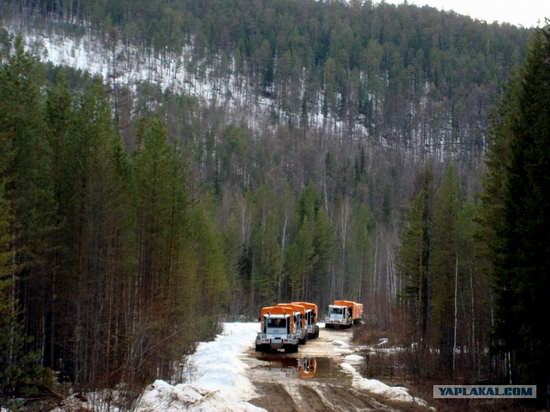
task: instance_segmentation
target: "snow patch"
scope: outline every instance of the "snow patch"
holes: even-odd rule
[[[225,323],[223,331],[214,341],[200,343],[195,353],[189,357],[185,383],[172,385],[159,379],[146,388],[135,408],[136,412],[189,410],[196,411],[211,411],[215,410],[257,412],[265,410],[246,402],[256,396],[253,384],[246,378],[246,370],[250,367],[245,364],[241,358],[246,350],[252,343],[259,328],[257,323]]]
[[[354,364],[359,364],[363,362],[364,358],[365,357],[355,354],[352,354],[345,356],[344,359],[347,363]]]
[[[344,362],[341,365],[344,371],[352,375],[352,386],[357,389],[364,390],[383,396],[391,400],[396,401],[412,403],[416,403],[423,406],[427,406],[426,402],[422,399],[411,396],[405,387],[390,386],[376,379],[368,379],[363,377],[350,363]]]
[[[389,341],[389,339],[387,338],[380,338],[378,344],[377,342],[377,346],[382,346],[388,343]]]
[[[156,380],[153,384],[149,385],[140,399],[135,409],[136,412],[145,412],[160,411],[173,412],[185,410],[194,411],[202,411],[207,412],[217,410],[221,410],[231,412],[244,411],[249,412],[264,411],[246,402],[227,398],[221,391],[217,390],[211,391],[188,384],[180,384],[173,386],[166,382],[161,380]]]
[[[288,121],[297,124],[299,120],[297,114],[289,112],[284,108],[283,94],[267,97],[255,92],[256,88],[254,80],[238,71],[234,59],[224,63],[221,55],[214,55],[209,58],[197,59],[192,40],[178,51],[171,52],[146,50],[138,46],[125,44],[119,41],[109,45],[87,26],[82,36],[73,36],[65,34],[54,27],[47,31],[28,27],[24,22],[14,21],[3,24],[10,34],[23,36],[26,49],[38,52],[40,60],[60,66],[66,66],[85,71],[93,75],[101,75],[105,81],[114,85],[127,86],[135,93],[139,85],[146,82],[157,85],[164,91],[168,90],[176,94],[184,94],[195,97],[204,104],[214,107],[222,108],[231,119],[238,121],[244,121],[252,130],[261,131],[272,126],[274,114],[283,123]],[[330,130],[338,137],[351,137],[355,139],[368,137],[368,132],[362,121],[358,119],[349,123],[340,119],[333,113],[323,114],[323,94],[321,91],[317,102],[312,102],[308,116],[308,127],[323,130]],[[304,67],[301,78],[297,81],[301,96],[304,92],[306,72]]]
[[[259,328],[259,323],[225,323],[223,332],[210,342],[201,342],[198,346],[196,351],[190,358],[190,371],[189,382],[210,390],[222,389],[228,391],[238,389],[239,393],[251,398],[256,395],[253,384],[245,377],[248,367],[241,358],[242,353],[252,346]]]

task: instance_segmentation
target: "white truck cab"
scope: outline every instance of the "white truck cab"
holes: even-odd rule
[[[275,305],[282,307],[287,307],[293,310],[295,330],[298,335],[299,344],[306,344],[308,340],[308,333],[307,324],[306,309],[303,305],[294,303],[282,303]]]
[[[317,316],[318,312],[318,308],[316,304],[308,302],[292,302],[293,305],[302,305],[305,309],[305,317],[306,323],[305,321],[308,337],[310,339],[319,337],[319,327],[317,324],[318,319]]]
[[[364,304],[347,300],[335,300],[332,305],[329,305],[325,324],[326,328],[350,327],[355,324],[359,324],[362,322],[364,310]]]
[[[326,318],[325,323],[327,327],[334,326],[349,326],[353,323],[350,310],[347,306],[333,305],[329,305],[328,310],[328,314]]]
[[[293,310],[289,308],[273,307],[267,307],[261,309],[260,318],[261,331],[257,335],[255,345],[256,351],[264,351],[272,349],[284,349],[288,352],[298,352],[299,333],[296,327],[296,318]]]

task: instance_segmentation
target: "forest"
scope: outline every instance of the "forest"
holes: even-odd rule
[[[277,110],[256,129],[219,106],[145,82],[133,89],[87,73],[41,62],[38,53],[24,48],[24,40],[0,28],[0,401],[17,396],[40,396],[66,381],[78,389],[108,388],[123,383],[137,389],[159,376],[170,379],[183,356],[193,351],[197,342],[214,337],[222,319],[256,318],[258,307],[276,300],[312,300],[323,310],[332,299],[342,297],[364,302],[370,326],[393,331],[402,342],[415,343],[416,380],[435,374],[538,384],[542,394],[549,383],[550,355],[544,317],[550,301],[548,272],[548,196],[549,46],[548,31],[485,23],[426,7],[375,5],[370,2],[263,1],[157,1],[152,2],[0,1],[5,18],[19,19],[28,25],[54,27],[73,37],[92,29],[108,44],[131,44],[166,59],[191,43],[195,72],[212,65],[221,79],[231,70],[250,84],[250,106],[261,95],[271,100]],[[347,127],[339,131],[313,121],[319,111],[325,119],[342,120]]]

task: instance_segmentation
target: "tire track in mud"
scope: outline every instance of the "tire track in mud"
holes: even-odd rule
[[[310,341],[304,346],[300,346],[298,353],[290,354],[282,352],[260,353],[251,348],[246,354],[245,362],[250,366],[248,377],[256,387],[259,396],[249,402],[271,412],[350,411],[395,411],[395,408],[381,403],[367,393],[352,388],[352,379],[340,366],[346,356],[354,351],[351,342],[352,330],[328,330],[322,327],[319,338]]]

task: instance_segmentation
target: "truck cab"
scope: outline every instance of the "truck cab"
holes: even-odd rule
[[[270,307],[263,307],[260,311],[260,331],[257,335],[255,345],[256,351],[265,351],[270,350],[283,349],[287,352],[297,352],[298,346],[299,335],[296,329],[296,324],[294,311],[291,307],[275,306]]]
[[[363,304],[352,301],[342,300],[335,300],[332,305],[329,305],[326,320],[326,328],[350,327],[354,324],[358,324],[361,322],[363,315]]]
[[[308,337],[307,324],[306,309],[303,305],[299,304],[291,303],[281,303],[276,306],[287,307],[291,308],[294,312],[294,318],[295,328],[298,335],[300,345],[307,343]]]
[[[351,317],[351,312],[347,306],[335,305],[329,305],[327,317],[325,323],[327,328],[328,327],[350,326],[352,322]]]
[[[317,324],[318,318],[318,310],[317,305],[312,303],[306,302],[292,302],[292,304],[302,305],[305,309],[305,314],[307,331],[309,339],[317,338],[319,335],[319,328]]]

